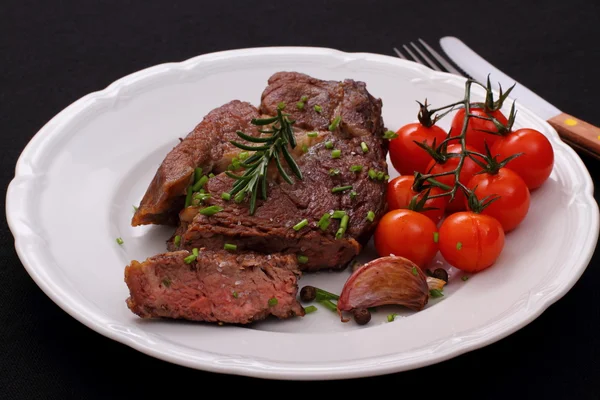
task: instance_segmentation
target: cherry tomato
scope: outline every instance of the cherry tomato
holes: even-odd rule
[[[491,149],[492,155],[498,155],[498,159],[504,159],[514,154],[521,153],[525,153],[511,161],[505,166],[518,174],[525,182],[530,190],[540,187],[548,178],[552,172],[554,161],[554,154],[552,146],[547,138],[537,130],[525,128],[519,129],[499,139]]]
[[[505,236],[500,222],[494,218],[487,215],[478,214],[471,212],[460,212],[448,216],[441,225],[439,232],[439,250],[446,261],[451,265],[466,272],[477,272],[492,266],[496,261],[504,246]]]
[[[434,140],[439,144],[446,138],[447,134],[445,130],[435,125],[428,127],[418,122],[408,124],[402,127],[396,132],[398,137],[389,141],[389,150],[391,162],[396,170],[402,175],[413,175],[415,171],[423,173],[431,159],[430,155],[423,149],[413,142],[425,143],[431,146]]]
[[[481,212],[481,214],[492,216],[500,222],[505,233],[509,232],[518,226],[524,219],[528,212],[530,204],[530,192],[522,178],[518,174],[507,168],[502,168],[495,174],[485,173],[473,176],[467,185],[469,189],[473,190],[478,199],[482,199],[488,196],[500,196]]]
[[[414,181],[414,176],[404,175],[395,178],[388,183],[387,194],[388,210],[403,209],[407,209],[413,197],[418,194],[412,188]],[[436,224],[442,219],[448,202],[448,197],[440,197],[425,201],[425,208],[433,208],[430,210],[418,211],[431,219]],[[432,187],[429,195],[434,195],[444,193],[440,188]],[[418,199],[422,199],[424,194],[423,192],[419,194]]]
[[[431,161],[427,168],[428,173],[435,174],[455,170],[459,162],[459,157],[454,158],[449,158],[444,164],[439,164],[432,160]],[[465,158],[459,178],[460,182],[466,185],[475,173],[479,172],[482,168],[469,158]],[[449,203],[446,209],[450,212],[465,210],[465,196],[462,190],[458,189],[455,195],[454,200]],[[435,178],[438,181],[452,187],[455,183],[455,179],[454,175],[448,175]],[[462,150],[461,144],[456,143],[448,145],[447,153],[460,153]],[[476,151],[473,147],[467,145],[465,150]]]
[[[498,131],[493,122],[473,117],[469,119],[465,138],[466,144],[472,146],[480,152],[485,152],[485,142],[490,149],[500,136],[484,132],[485,131],[497,132]],[[483,108],[470,108],[471,114],[487,118],[491,116],[495,118],[504,125],[508,123],[507,119],[500,110],[492,111],[488,114]],[[460,109],[454,116],[451,126],[451,136],[459,136],[462,131],[464,121],[465,109]]]
[[[438,237],[436,224],[430,219],[424,215],[407,209],[396,209],[385,214],[377,225],[374,235],[374,242],[378,255],[382,257],[392,255],[404,257],[410,260],[422,268],[432,261],[438,250],[438,245],[437,241]]]

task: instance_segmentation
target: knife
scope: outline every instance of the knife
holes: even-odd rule
[[[486,82],[489,73],[491,82],[500,82],[503,88],[507,88],[516,83],[517,84],[511,93],[511,97],[516,99],[540,117],[546,120],[558,133],[561,139],[573,147],[583,151],[600,160],[600,129],[580,119],[561,111],[555,106],[542,98],[523,85],[496,68],[456,37],[442,37],[440,41],[441,48],[451,58],[453,62],[474,79],[480,82]]]

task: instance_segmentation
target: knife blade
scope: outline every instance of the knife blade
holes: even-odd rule
[[[584,121],[562,111],[526,87],[495,67],[456,37],[447,36],[440,39],[440,46],[452,61],[475,80],[485,83],[489,74],[490,81],[500,83],[505,90],[516,83],[515,87],[511,93],[511,97],[518,100],[518,103],[522,104],[553,126],[563,140],[573,147],[580,149],[595,157],[600,159],[600,129]]]

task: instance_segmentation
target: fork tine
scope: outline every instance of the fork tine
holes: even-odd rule
[[[398,48],[394,47],[393,49],[399,58],[404,59],[406,60],[407,58],[402,54]]]
[[[464,74],[459,71],[455,68],[443,57],[435,50],[424,41],[423,39],[419,38],[418,40],[429,53],[449,72],[457,75],[464,76]]]
[[[441,69],[417,46],[412,42],[410,42],[410,44],[425,61],[431,68],[437,71],[441,71]]]
[[[412,57],[414,61],[420,64],[423,64],[422,60],[419,59],[410,49],[410,48],[405,45],[403,45],[404,50]]]

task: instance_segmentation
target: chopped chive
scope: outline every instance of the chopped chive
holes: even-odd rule
[[[328,149],[332,149],[333,147],[333,143],[330,141],[326,141],[325,144],[325,148]]]
[[[209,177],[205,175],[201,177],[192,187],[193,192],[198,192],[208,181]]]
[[[317,113],[321,113],[322,111],[322,107],[319,105],[314,105],[314,109]]]
[[[304,308],[305,314],[309,314],[313,312],[317,311],[317,307],[313,306],[315,305],[311,305]]]
[[[180,247],[181,241],[181,237],[180,235],[176,235],[174,239],[174,245],[178,248]]]
[[[268,303],[269,307],[273,307],[277,305],[278,303],[278,299],[274,297],[268,300]]]
[[[433,298],[438,298],[444,296],[442,291],[438,289],[434,289],[430,290],[430,296]]]
[[[416,276],[418,275],[418,271],[416,267],[412,267],[412,274]]]
[[[348,215],[344,215],[341,220],[340,225],[340,227],[336,233],[336,239],[341,239],[345,233],[346,231],[349,218],[349,216]]]
[[[215,177],[215,174],[211,173],[207,176],[209,176],[210,179],[211,177],[211,179]]]
[[[190,206],[191,205],[193,190],[194,189],[190,186],[187,190],[187,194],[186,196],[185,203],[184,207],[186,208]]]
[[[329,175],[332,176],[336,176],[340,174],[341,172],[340,170],[336,168],[333,168],[329,170]]]
[[[389,180],[390,176],[386,174],[385,176],[384,174],[384,180],[387,181]]]
[[[202,209],[198,212],[201,214],[207,216],[211,216],[219,212],[223,211],[223,208],[219,206],[214,205]]]
[[[374,212],[370,210],[371,211],[368,211],[366,219],[371,222],[373,222],[375,217],[375,213]]]
[[[331,157],[335,159],[336,158],[340,158],[341,156],[341,150],[337,149],[333,150],[332,149],[331,156]]]
[[[302,102],[304,102],[308,101],[308,96],[304,95],[303,95],[300,100]]]
[[[308,152],[308,146],[305,144],[302,145],[302,150],[304,153]]]
[[[119,238],[116,238],[116,242],[120,245],[122,245],[124,242],[122,238],[121,237],[117,237]]]
[[[308,257],[304,255],[299,255],[298,254],[297,259],[300,264],[306,264],[308,261]]]
[[[172,282],[168,277],[167,277],[162,280],[162,282],[163,286],[167,287],[171,287],[170,286]]]
[[[363,152],[363,153],[367,153],[369,150],[369,149],[366,143],[362,141],[360,145]]]
[[[346,213],[346,212],[342,210],[337,210],[333,212],[332,218],[336,219],[340,219],[347,214]]]
[[[230,193],[224,192],[221,194],[221,198],[224,200],[228,201],[232,198],[231,197]]]
[[[134,214],[136,211],[137,213],[138,207],[134,205],[133,205]]]
[[[239,160],[243,161],[247,159],[249,156],[249,152],[245,151],[243,151],[238,154],[238,156]]]
[[[388,322],[392,322],[396,319],[394,318],[399,314],[395,313],[394,313],[387,315],[387,320]]]
[[[329,131],[335,131],[338,127],[341,121],[341,116],[337,116],[332,122],[329,126]]]
[[[211,194],[198,192],[193,195],[193,200],[197,200],[200,202],[202,202],[210,198],[212,196],[210,195]]]
[[[377,172],[375,170],[371,169],[368,172],[368,174],[369,178],[374,179],[377,177]]]
[[[296,103],[296,105],[297,109],[301,110],[304,109],[304,102],[299,101],[299,102]]]
[[[462,281],[466,281],[470,278],[469,277],[465,275],[461,278]]]
[[[394,131],[389,130],[385,132],[383,138],[386,139],[394,139],[398,137],[398,133],[397,135]]]
[[[308,220],[306,219],[304,219],[292,227],[296,231],[298,231],[304,227],[308,225]]]
[[[195,248],[192,250],[192,254],[184,258],[184,262],[187,264],[189,264],[196,260],[198,256],[199,253],[197,248]]]
[[[278,103],[277,108],[279,110],[284,110],[286,106],[286,103],[282,101]]]
[[[317,225],[321,230],[325,231],[328,227],[330,223],[330,220],[331,216],[329,213],[325,213],[320,219]]]
[[[321,299],[323,300],[319,300],[319,303],[324,306],[330,310],[334,312],[337,312],[337,307],[331,300],[325,299]]]
[[[236,251],[237,249],[237,245],[228,243],[225,243],[224,246],[224,250],[231,251]]]
[[[461,250],[462,248],[462,244],[461,242],[457,242],[456,247],[457,250]]]
[[[318,132],[311,132],[307,133],[307,136],[313,138],[318,136]]]
[[[361,165],[353,165],[349,168],[351,172],[361,172],[363,168]]]
[[[379,180],[383,180],[385,175],[384,172],[380,171],[378,172],[377,173],[377,179]]]
[[[439,232],[434,232],[433,235],[433,239],[434,243],[438,243],[439,239]]]
[[[238,296],[239,296],[237,291],[233,291],[232,294],[232,295],[234,298],[238,298]]]
[[[355,191],[351,191],[350,194],[349,193],[351,199],[354,200],[357,196],[357,192]]]
[[[199,168],[195,168],[194,177],[194,182],[198,182],[201,179],[202,175],[203,169],[198,167]]]
[[[336,193],[341,192],[352,189],[353,188],[351,185],[347,185],[345,186],[341,186],[332,188],[331,191],[332,193]]]

